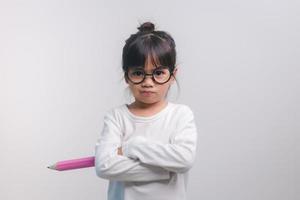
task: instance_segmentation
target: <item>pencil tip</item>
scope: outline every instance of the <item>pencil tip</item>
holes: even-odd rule
[[[46,167],[49,169],[55,169],[55,166],[53,165],[49,166]]]

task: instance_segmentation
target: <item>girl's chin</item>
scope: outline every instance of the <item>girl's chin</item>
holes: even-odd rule
[[[138,101],[142,103],[148,104],[152,104],[156,102],[155,100],[145,99],[139,99]]]
[[[152,98],[138,97],[140,98],[135,98],[136,100],[142,103],[149,104],[157,103],[158,101],[156,99]]]

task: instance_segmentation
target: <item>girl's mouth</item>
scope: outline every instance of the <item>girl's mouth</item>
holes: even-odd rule
[[[140,93],[144,96],[150,96],[154,94],[154,92],[148,91],[143,91]]]

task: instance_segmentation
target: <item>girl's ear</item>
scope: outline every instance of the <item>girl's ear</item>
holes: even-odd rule
[[[125,82],[128,84],[128,81],[126,76],[124,75]]]
[[[171,81],[171,85],[174,81],[175,80],[174,76],[175,78],[178,70],[177,66],[176,68],[174,68],[172,77]]]
[[[176,77],[177,72],[178,68],[176,67],[173,72],[173,75]]]

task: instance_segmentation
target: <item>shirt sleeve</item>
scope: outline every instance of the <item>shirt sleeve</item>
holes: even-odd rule
[[[197,145],[197,130],[196,125],[194,121],[194,117],[193,113],[190,108],[186,106],[182,115],[183,116],[178,125],[176,131],[175,135],[171,142],[166,144],[158,141],[150,141],[146,138],[142,136],[137,136],[122,145],[124,155],[128,156],[128,157],[140,160],[143,163],[148,164],[154,166],[158,166],[162,167],[167,170],[178,173],[183,173],[189,170],[194,164]]]
[[[164,180],[170,178],[170,172],[160,167],[148,165],[137,160],[121,155],[117,155],[118,149],[121,145],[121,141],[122,135],[119,126],[110,114],[106,114],[104,117],[104,126],[99,138],[95,146],[95,169],[97,176],[105,179],[121,181],[145,181]]]

